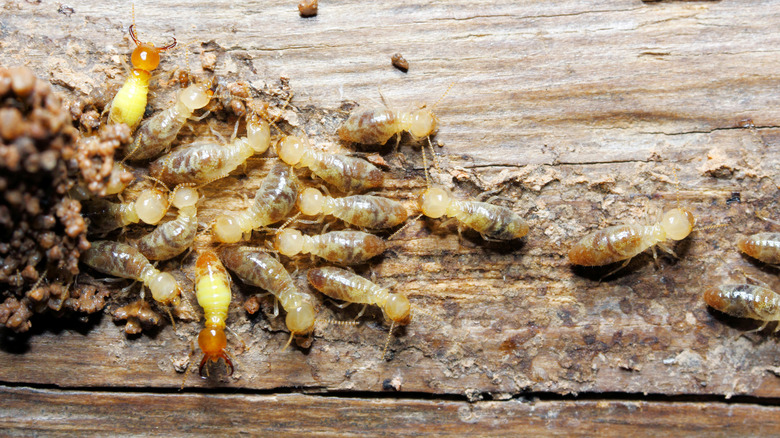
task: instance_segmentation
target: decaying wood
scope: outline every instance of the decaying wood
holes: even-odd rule
[[[376,311],[359,328],[323,327],[310,348],[281,350],[288,337],[282,319],[271,320],[266,313],[250,318],[239,306],[250,290],[236,285],[228,324],[247,345],[232,379],[219,372],[206,382],[189,375],[185,386],[380,391],[387,380],[396,382],[400,390],[478,396],[484,393],[512,395],[528,391],[567,393],[598,392],[780,396],[780,347],[775,336],[734,337],[748,325],[708,310],[700,298],[704,286],[742,279],[738,266],[780,289],[776,273],[738,255],[734,235],[770,229],[753,214],[760,209],[777,218],[780,137],[778,92],[780,3],[686,2],[644,3],[638,0],[605,2],[426,2],[410,1],[369,4],[357,1],[322,4],[315,18],[301,19],[293,2],[136,2],[136,21],[143,40],[207,41],[192,46],[188,68],[198,71],[201,50],[217,55],[217,73],[245,79],[258,89],[275,88],[281,75],[289,78],[296,97],[284,114],[289,130],[308,133],[322,148],[338,149],[335,128],[347,113],[337,109],[346,101],[378,105],[378,88],[393,108],[436,102],[452,82],[456,85],[435,108],[441,122],[437,151],[441,168],[432,178],[465,198],[488,192],[515,200],[514,208],[528,218],[532,231],[521,243],[495,244],[467,232],[462,236],[432,220],[420,220],[402,232],[388,255],[370,267],[382,284],[396,284],[415,304],[441,318],[441,322],[423,317],[397,332],[391,361],[379,360],[387,328]],[[27,338],[2,340],[0,381],[78,387],[178,387],[182,376],[173,369],[186,363],[197,322],[184,322],[149,336],[127,339],[107,316],[82,326],[36,320],[37,331]],[[0,65],[26,64],[72,97],[121,81],[131,44],[125,32],[132,19],[123,1],[75,5],[75,14],[61,14],[53,3],[5,2],[0,20]],[[656,219],[656,212],[679,203],[692,210],[702,225],[730,224],[722,228],[697,232],[677,248],[680,260],[661,259],[657,268],[649,255],[640,256],[615,277],[598,282],[610,270],[572,269],[565,256],[572,242],[599,226]],[[257,162],[206,189],[199,220],[207,224],[221,209],[244,208],[266,165]],[[411,211],[424,185],[420,147],[401,146],[405,158],[387,155],[391,168],[384,195],[405,201]],[[585,401],[564,407],[624,418],[632,408],[616,402],[614,409]],[[399,51],[415,66],[405,74],[391,67],[386,59]],[[652,402],[638,409],[659,409],[680,422],[688,411]],[[163,57],[162,73],[185,64],[183,51]],[[159,88],[150,101],[155,110],[165,106],[172,92]],[[444,402],[449,416],[472,415],[468,406]],[[745,414],[757,412],[774,422],[775,408],[745,407]],[[192,256],[183,260],[179,278],[192,280]],[[17,400],[58,395],[20,391]],[[198,402],[186,395],[173,397],[184,405]],[[122,395],[136,404],[147,395]],[[298,284],[305,288],[305,271],[297,272]],[[494,409],[528,409],[519,403]],[[167,270],[180,268],[176,261],[162,264]]]

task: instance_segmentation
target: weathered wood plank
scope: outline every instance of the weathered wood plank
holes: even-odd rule
[[[779,151],[777,54],[780,1],[762,1],[746,5],[727,2],[645,4],[639,1],[587,2],[426,2],[409,0],[368,6],[358,1],[322,5],[316,19],[300,19],[292,2],[138,2],[136,16],[143,39],[165,40],[171,33],[183,41],[215,41],[220,73],[244,77],[260,88],[286,74],[296,92],[290,124],[307,128],[321,146],[335,147],[333,132],[313,128],[323,122],[335,127],[339,115],[322,116],[321,108],[337,108],[344,98],[368,104],[382,91],[392,105],[402,107],[418,101],[435,102],[451,82],[459,81],[439,106],[442,173],[433,176],[465,197],[491,190],[517,200],[516,209],[527,216],[533,229],[522,245],[488,245],[477,236],[436,231],[436,221],[420,221],[403,232],[394,251],[371,268],[383,284],[395,282],[419,305],[444,319],[410,324],[393,343],[393,361],[378,362],[386,331],[377,312],[359,329],[325,327],[310,349],[279,352],[287,337],[282,323],[262,316],[249,320],[238,306],[231,311],[229,323],[248,345],[233,379],[202,382],[190,375],[187,386],[229,385],[263,389],[300,386],[328,390],[379,390],[384,382],[395,378],[403,391],[514,394],[524,391],[745,394],[778,397],[780,384],[774,374],[780,365],[777,338],[735,339],[736,322],[710,312],[699,299],[703,286],[741,276],[726,264],[761,273],[735,252],[732,236],[768,228],[752,215],[760,207],[777,216]],[[81,332],[57,325],[17,344],[4,338],[0,355],[0,381],[78,386],[176,387],[181,383],[171,364],[185,362],[197,324],[182,323],[176,336],[168,326],[155,336],[129,340],[106,318]],[[124,77],[121,63],[131,48],[125,31],[131,19],[124,2],[84,2],[71,17],[59,14],[54,3],[5,2],[0,20],[0,65],[24,63],[76,96]],[[695,234],[683,248],[678,263],[661,262],[657,270],[649,257],[641,257],[614,280],[597,282],[606,271],[571,270],[564,256],[573,240],[600,225],[645,219],[646,211],[672,205],[678,197],[705,225],[734,221],[734,227]],[[237,209],[245,205],[234,193],[249,193],[262,175],[261,165],[252,164],[247,179],[230,178],[209,187],[199,219],[206,222],[222,209]],[[409,163],[397,160],[385,194],[409,202],[424,188],[418,149],[403,147]],[[389,56],[400,51],[412,63],[408,75],[391,68]],[[164,58],[161,71],[168,71],[185,61],[181,52]],[[170,90],[159,90],[151,105],[160,109],[170,97]],[[191,275],[192,258],[187,258],[181,275]],[[743,203],[725,203],[739,191]],[[779,286],[775,276],[761,275],[762,279]],[[298,282],[306,288],[302,270]]]
[[[558,436],[599,436],[612,437],[648,435],[659,436],[766,436],[775,434],[780,427],[780,407],[745,404],[685,402],[611,401],[571,401],[513,400],[470,403],[464,401],[371,399],[344,397],[327,397],[297,394],[253,395],[115,393],[45,390],[5,387],[0,393],[6,402],[0,409],[0,426],[8,436],[28,436],[32,434],[95,436],[117,435],[128,436],[183,434],[233,436],[241,434],[267,435],[281,433],[291,436],[440,436],[468,435],[489,436]]]

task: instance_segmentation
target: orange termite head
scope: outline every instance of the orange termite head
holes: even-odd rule
[[[205,327],[200,333],[198,337],[198,343],[204,355],[199,367],[200,376],[205,378],[203,374],[204,367],[208,361],[218,362],[220,358],[224,359],[226,365],[230,368],[229,375],[233,374],[233,365],[225,350],[227,346],[227,341],[225,333],[222,329]]]
[[[135,25],[134,24],[129,27],[130,36],[137,46],[133,51],[131,57],[131,62],[134,68],[146,71],[152,71],[159,65],[160,59],[159,53],[171,49],[176,46],[176,38],[172,43],[167,46],[157,48],[153,43],[142,43],[137,37],[134,29]]]
[[[725,308],[725,302],[720,295],[718,287],[711,287],[707,288],[702,296],[706,304],[718,310]]]

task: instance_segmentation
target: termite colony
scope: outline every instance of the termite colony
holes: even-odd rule
[[[449,216],[488,239],[515,240],[529,232],[525,221],[509,208],[481,202],[456,200],[440,187],[430,187],[418,206],[418,194],[396,195],[395,199],[370,192],[382,189],[388,166],[376,153],[373,157],[387,168],[381,169],[350,147],[359,144],[407,143],[407,137],[433,150],[430,139],[438,127],[432,107],[405,111],[379,109],[334,112],[344,123],[331,133],[332,144],[319,144],[301,126],[288,121],[290,113],[299,119],[304,113],[292,103],[292,92],[283,78],[280,87],[257,88],[210,73],[214,66],[197,75],[159,72],[161,57],[174,56],[175,40],[163,46],[142,42],[134,24],[128,31],[134,47],[127,79],[112,97],[97,95],[68,104],[77,132],[76,164],[84,163],[86,168],[59,192],[81,209],[85,225],[69,234],[82,233],[71,266],[80,258],[81,273],[72,270],[66,287],[100,284],[100,311],[107,301],[116,320],[126,320],[125,331],[134,335],[170,323],[175,331],[178,321],[205,320],[197,336],[201,377],[209,372],[211,362],[223,362],[229,374],[233,371],[236,349],[230,339],[231,305],[239,290],[250,295],[243,306],[250,315],[261,309],[279,318],[268,323],[288,332],[280,351],[293,343],[307,349],[316,333],[360,323],[365,312],[387,322],[387,339],[377,360],[385,357],[395,325],[426,322],[419,314],[436,318],[395,287],[384,287],[382,279],[368,279],[373,264],[394,244],[389,238],[402,229],[413,210],[434,218]],[[54,282],[52,275],[34,275],[23,269],[18,289],[33,289],[24,300],[35,300],[41,288]],[[149,92],[175,94],[162,110],[148,115],[147,103]],[[10,329],[25,329],[11,311],[5,311],[3,324]],[[89,150],[100,151],[100,166],[91,165]],[[350,314],[340,309],[351,303],[363,307]]]
[[[12,330],[26,331],[32,311],[72,309],[88,314],[101,310],[111,298],[114,318],[126,321],[125,332],[134,334],[176,321],[205,320],[196,340],[202,355],[199,368],[201,376],[209,372],[209,362],[223,362],[231,374],[235,363],[229,336],[232,299],[256,291],[242,303],[248,313],[282,314],[273,327],[287,331],[280,350],[295,342],[306,349],[318,331],[357,323],[326,300],[363,305],[358,317],[371,305],[388,325],[388,343],[395,325],[414,323],[418,314],[431,315],[403,293],[366,278],[372,263],[393,246],[392,238],[414,217],[447,218],[487,240],[516,241],[530,232],[525,219],[510,208],[494,203],[463,199],[431,181],[426,155],[439,123],[432,107],[397,112],[385,107],[353,110],[332,134],[332,144],[316,144],[300,126],[289,121],[291,113],[300,118],[288,83],[262,89],[211,74],[168,74],[167,88],[176,95],[161,111],[146,117],[148,91],[162,85],[152,80],[162,53],[171,53],[177,42],[160,47],[140,41],[133,25],[128,31],[135,46],[128,78],[113,98],[96,95],[68,106],[80,133],[59,118],[46,89],[21,70],[0,70],[0,97],[18,100],[34,122],[36,105],[52,111],[55,121],[45,122],[48,149],[35,149],[20,139],[38,139],[34,124],[17,123],[28,115],[0,108],[0,162],[12,172],[27,172],[0,179],[8,204],[28,205],[18,218],[0,210],[7,229],[18,229],[0,247],[4,259],[0,279],[9,285],[0,308],[0,323]],[[684,239],[695,229],[693,214],[680,206],[667,211],[651,225],[619,225],[599,230],[579,240],[568,253],[571,265],[598,266],[628,261],[643,251],[657,247],[674,255],[671,243]],[[396,141],[421,145],[427,187],[423,192],[397,195],[401,200],[365,193],[383,187],[385,171],[349,151],[353,144],[383,144]],[[710,306],[730,314],[768,322],[780,319],[780,297],[765,287],[739,284],[709,290],[703,297]],[[47,212],[9,189],[40,169],[51,173],[46,181],[62,199],[45,203]],[[766,232],[738,242],[744,253],[770,264],[779,264],[780,236]],[[79,257],[84,272],[77,278]],[[113,277],[133,280],[115,284]],[[345,151],[330,152],[336,144]],[[228,140],[219,133],[232,132]]]

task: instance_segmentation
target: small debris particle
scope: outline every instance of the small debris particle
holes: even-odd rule
[[[200,56],[201,65],[203,70],[214,72],[215,70],[217,61],[217,57],[215,53],[211,52],[203,52]]]
[[[298,4],[299,13],[301,17],[312,17],[317,15],[318,11],[318,0],[304,0]]]
[[[68,17],[69,17],[75,13],[75,9],[70,6],[62,4],[60,4],[58,9],[58,13],[62,14]]]
[[[407,60],[403,56],[401,53],[394,53],[391,58],[391,62],[394,67],[404,72],[407,72],[409,68],[409,64]]]

